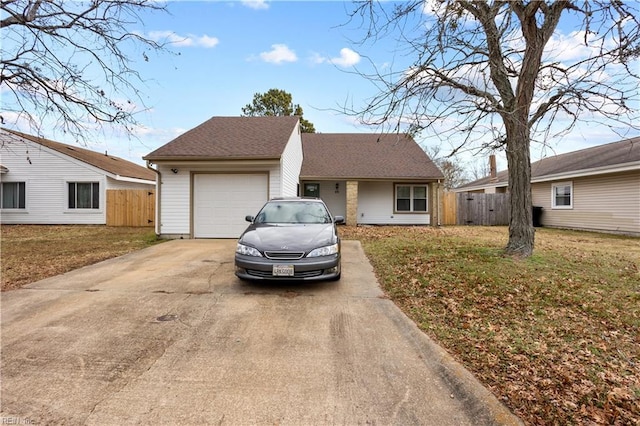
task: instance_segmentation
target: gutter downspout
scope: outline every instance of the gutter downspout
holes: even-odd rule
[[[146,162],[146,167],[156,173],[157,176],[156,181],[156,195],[155,218],[155,230],[156,236],[160,236],[160,232],[161,222],[160,224],[161,216],[161,211],[160,207],[161,195],[162,175],[160,171],[151,167],[151,163],[148,159]]]
[[[438,186],[436,192],[436,199],[438,212],[437,219],[437,226],[439,227],[441,226],[441,222],[442,208],[440,201],[440,196],[441,184],[440,179],[437,180]]]

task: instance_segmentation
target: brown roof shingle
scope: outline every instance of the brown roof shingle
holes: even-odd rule
[[[268,116],[266,117],[214,117],[181,135],[159,148],[145,156],[144,159],[153,161],[164,160],[196,160],[231,159],[269,159],[280,158],[288,141],[299,119],[295,116]]]
[[[304,159],[300,177],[306,179],[312,178],[397,179],[444,179],[443,174],[418,144],[410,136],[401,134],[352,134],[348,133],[334,134],[325,134],[321,133],[311,134],[304,133],[302,137]]]
[[[115,175],[125,177],[152,181],[156,181],[156,174],[147,168],[121,158],[66,144],[8,129],[2,129],[2,130],[61,153]]]
[[[619,165],[640,161],[640,137],[633,138],[606,144],[558,155],[547,157],[535,162],[531,163],[532,180],[554,175],[608,167],[614,168]],[[485,177],[461,186],[458,188],[474,187],[491,185],[504,186],[508,181],[508,170],[502,170],[497,175],[497,179],[492,181],[490,177]]]

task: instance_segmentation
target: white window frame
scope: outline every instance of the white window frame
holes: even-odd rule
[[[4,184],[24,184],[24,207],[5,207],[2,202],[2,199],[0,199],[0,209],[5,210],[8,212],[27,211],[27,200],[28,186],[26,181],[5,181],[0,183],[0,186],[4,186]],[[2,188],[0,188],[0,197],[3,191]]]
[[[69,180],[65,182],[65,203],[66,211],[71,212],[100,212],[102,209],[102,204],[103,194],[102,187],[103,183],[98,180],[83,181],[85,180]],[[69,184],[75,184],[77,189],[77,184],[91,184],[92,192],[92,207],[87,208],[77,207],[77,192],[75,201],[76,207],[69,207]],[[98,207],[93,207],[93,184],[98,184]]]
[[[395,214],[429,214],[429,185],[425,183],[420,184],[412,183],[396,183],[394,186],[394,198],[393,200],[394,204],[393,209]],[[410,210],[398,210],[398,187],[410,187]],[[414,210],[414,187],[425,187],[425,210]]]
[[[564,182],[559,182],[551,184],[551,203],[552,209],[573,209],[574,194],[573,185],[572,181],[566,181]],[[560,187],[569,187],[569,205],[556,205],[556,188]]]

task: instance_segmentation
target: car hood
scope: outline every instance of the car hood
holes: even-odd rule
[[[262,251],[303,251],[307,252],[315,248],[330,245],[337,242],[333,224],[280,224],[276,225],[270,224],[254,224],[249,226],[240,238],[239,242],[246,245],[252,246]]]

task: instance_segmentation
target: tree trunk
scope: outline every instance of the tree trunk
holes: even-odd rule
[[[507,145],[506,154],[508,163],[510,203],[509,239],[505,250],[507,254],[528,257],[533,253],[535,231],[533,227],[532,214],[531,176],[530,153],[529,144],[530,146],[529,133],[526,125],[512,122],[506,124],[507,138]]]

